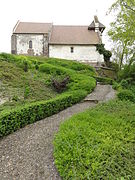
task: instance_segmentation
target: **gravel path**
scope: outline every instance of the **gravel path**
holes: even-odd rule
[[[64,110],[57,114],[35,123],[27,126],[8,136],[3,138],[0,142],[0,180],[59,180],[60,178],[55,168],[52,154],[53,152],[53,147],[52,143],[54,135],[58,130],[59,126],[61,122],[75,114],[83,111],[91,107],[95,106],[98,101],[108,100],[115,97],[115,93],[109,85],[97,85],[94,92],[90,95],[88,95],[86,99],[81,103],[72,106]]]

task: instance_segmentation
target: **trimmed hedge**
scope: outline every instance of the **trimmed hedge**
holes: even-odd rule
[[[96,73],[95,69],[91,66],[78,62],[74,61],[61,59],[62,60],[57,59],[53,59],[53,61],[51,58],[45,61],[48,63],[54,65],[58,67],[59,66],[75,70],[75,71],[79,71],[77,72],[84,74],[82,73],[92,76],[93,74],[93,77]]]
[[[69,75],[67,74],[72,73],[72,70],[61,67],[58,67],[50,64],[44,63],[45,64],[41,64],[39,67],[39,71],[44,72],[48,74],[65,75]]]
[[[38,65],[44,63],[39,60],[37,60],[37,57],[26,56],[22,55],[16,55],[4,53],[1,53],[0,56],[0,60],[9,62],[14,63],[19,67],[24,69],[26,63],[27,64],[28,68],[29,69],[33,68],[38,69]]]
[[[8,112],[2,111],[0,115],[0,137],[1,137],[15,131],[20,128],[25,126],[26,125],[42,119],[58,112],[70,106],[75,103],[79,102],[81,100],[90,92],[95,88],[96,84],[96,82],[94,78],[87,74],[82,74],[78,71],[74,70],[75,69],[75,65],[76,63],[73,65],[74,69],[72,69],[60,66],[60,60],[57,67],[56,60],[55,61],[55,65],[54,65],[47,63],[43,63],[43,62],[38,64],[38,69],[40,72],[44,72],[53,76],[58,77],[65,76],[69,76],[70,80],[67,86],[67,90],[62,94],[55,98],[47,101],[37,102],[30,104],[28,104],[24,106]],[[33,57],[18,56],[5,54],[0,54],[0,58],[2,57],[6,59],[7,57],[7,61],[14,62],[17,64],[23,63],[27,61],[33,65],[37,64],[36,59],[33,59]],[[86,66],[82,65],[82,69],[80,63],[77,68],[79,70],[85,70]],[[93,69],[91,73],[94,73]]]
[[[29,105],[24,106],[23,108],[19,108],[15,110],[9,112],[5,112],[5,110],[0,117],[0,137],[7,135],[15,131],[20,128],[24,127],[25,125],[30,124],[34,122],[42,119],[52,115],[78,102],[84,98],[87,94],[87,92],[78,90],[71,93],[65,93],[53,99],[46,101],[39,102],[33,103]]]
[[[95,78],[97,81],[102,83],[103,84],[108,84],[112,85],[113,83],[113,79],[105,77],[101,77],[95,76]]]
[[[95,79],[86,75],[80,74],[80,73],[73,70],[58,66],[58,67],[51,64],[44,63],[39,66],[39,71],[44,72],[48,74],[53,74],[51,75],[59,76],[63,75],[68,76],[70,77],[70,81],[67,87],[68,87],[68,91],[80,90],[84,90],[88,92],[90,92],[95,88],[96,84],[95,80],[93,80]]]

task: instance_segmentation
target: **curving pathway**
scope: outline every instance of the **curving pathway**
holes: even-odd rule
[[[91,107],[95,106],[98,101],[101,102],[106,101],[115,97],[115,92],[110,85],[100,85],[98,84],[93,93],[92,93],[85,98],[83,102],[77,104],[64,110],[59,113],[30,125],[27,125],[25,128],[21,129],[14,133],[0,140],[0,180],[59,180],[60,178],[55,168],[52,154],[53,152],[53,147],[52,142],[55,134],[58,130],[59,126],[61,122],[75,114],[83,111]]]

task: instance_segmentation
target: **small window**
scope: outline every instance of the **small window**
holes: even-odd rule
[[[72,54],[74,51],[74,47],[71,47],[70,49]]]
[[[30,39],[29,44],[29,49],[32,49],[32,41]]]

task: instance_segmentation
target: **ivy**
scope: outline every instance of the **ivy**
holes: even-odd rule
[[[108,50],[106,50],[104,46],[106,45],[103,44],[99,44],[96,46],[96,50],[100,53],[98,54],[103,54],[105,62],[109,62],[112,55],[112,53]]]

